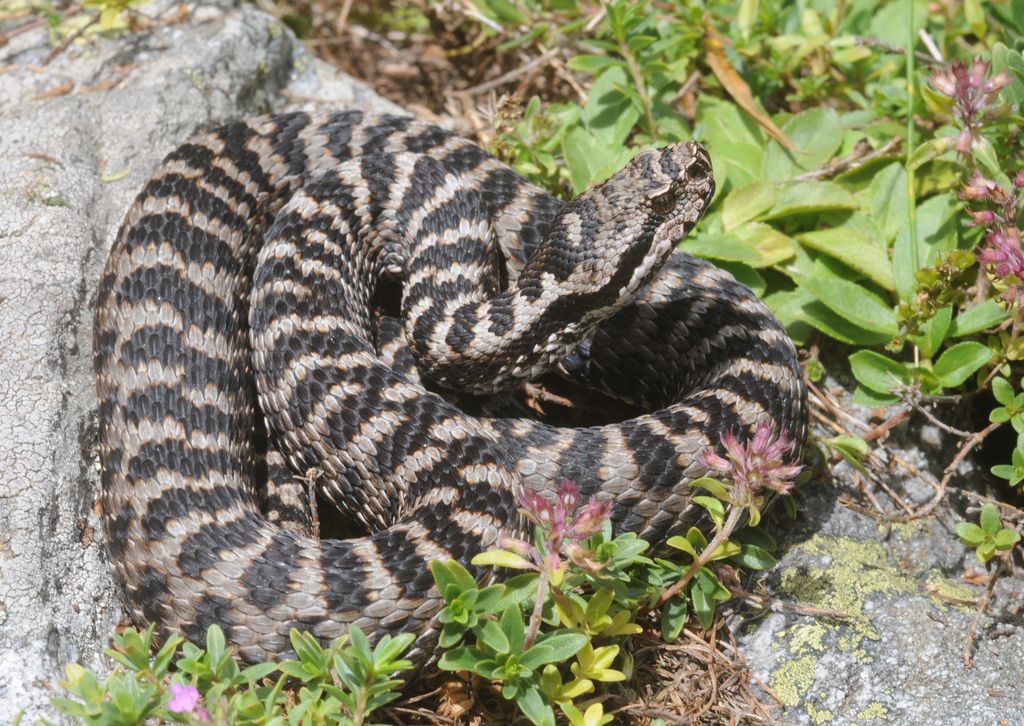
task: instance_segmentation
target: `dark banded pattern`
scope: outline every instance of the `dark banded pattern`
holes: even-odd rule
[[[530,185],[470,142],[414,119],[347,112],[318,116],[297,113],[230,124],[198,137],[169,154],[129,210],[100,283],[95,326],[105,527],[111,558],[134,618],[197,639],[215,622],[248,660],[287,653],[291,626],[331,640],[355,622],[370,633],[417,632],[417,660],[429,658],[439,604],[427,563],[450,556],[464,562],[516,528],[516,498],[524,487],[550,493],[567,476],[589,494],[614,499],[614,524],[659,540],[698,521],[688,482],[703,474],[697,456],[728,430],[747,432],[763,421],[800,440],[805,428],[805,394],[792,345],[767,309],[725,272],[672,249],[700,218],[714,190],[709,160],[695,143],[640,153],[621,173],[567,204]],[[460,391],[489,394],[527,381],[586,350],[584,376],[595,389],[651,413],[614,425],[561,430],[529,419],[470,416],[457,405]],[[317,489],[369,533],[350,540],[317,539],[309,494]],[[386,287],[402,290],[401,320],[381,315],[378,297]]]

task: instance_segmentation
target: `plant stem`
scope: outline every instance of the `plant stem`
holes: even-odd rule
[[[727,518],[723,525],[716,533],[714,537],[684,573],[681,578],[663,593],[658,600],[658,606],[662,605],[670,599],[681,592],[693,578],[711,559],[718,547],[728,540],[738,523],[746,508],[732,505]]]
[[[650,99],[648,95],[644,78],[633,54],[629,47],[624,41],[620,41],[620,52],[626,61],[631,76],[642,104],[645,117],[645,123],[652,138],[656,141],[659,137]]]
[[[906,0],[909,4],[909,17],[907,34],[907,44],[905,56],[906,62],[907,110],[907,130],[906,157],[908,162],[915,148],[914,139],[914,98],[917,90],[914,83],[915,59],[913,50],[915,37],[913,28],[914,22],[914,0]],[[916,273],[920,268],[916,219],[915,176],[915,170],[905,163],[907,174],[908,216],[908,227],[910,250],[910,255],[912,270]]]
[[[547,598],[548,582],[548,573],[546,567],[541,567],[540,570],[537,591],[533,610],[530,619],[529,627],[523,643],[523,651],[525,652],[533,643],[538,633],[544,604]]]

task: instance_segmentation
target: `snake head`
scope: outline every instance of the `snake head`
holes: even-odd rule
[[[530,263],[540,269],[551,270],[558,282],[579,299],[589,298],[592,309],[584,326],[607,316],[624,305],[649,282],[680,240],[693,228],[710,203],[715,189],[711,161],[706,151],[695,142],[689,141],[639,152],[620,172],[585,192],[563,207],[549,231],[548,243]]]
[[[706,151],[697,142],[689,141],[641,152],[621,171],[604,183],[604,195],[632,204],[636,221],[629,227],[634,230],[620,253],[620,264],[632,265],[632,273],[618,291],[618,303],[623,304],[647,284],[672,252],[678,242],[690,232],[710,204],[715,190],[711,160]]]

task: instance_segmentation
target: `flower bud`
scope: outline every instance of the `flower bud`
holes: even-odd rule
[[[982,90],[987,94],[997,92],[1009,85],[1010,81],[1009,73],[1005,69],[983,83]]]
[[[511,551],[523,557],[529,557],[533,555],[534,549],[532,545],[524,540],[504,535],[498,538],[497,544],[500,549]]]
[[[996,216],[994,212],[990,210],[978,210],[980,211],[967,210],[973,221],[970,226],[988,226],[994,223],[996,219]]]
[[[971,154],[973,138],[972,131],[968,128],[964,128],[958,136],[955,148],[958,153],[965,155]]]
[[[559,500],[565,509],[570,511],[576,508],[579,501],[580,494],[578,488],[572,480],[564,479],[558,493]]]
[[[945,96],[953,97],[956,93],[956,86],[954,78],[949,72],[939,72],[929,78],[929,83],[936,91]]]

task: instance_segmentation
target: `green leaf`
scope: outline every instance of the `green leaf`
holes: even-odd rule
[[[721,500],[713,497],[703,496],[694,496],[692,499],[693,502],[700,505],[706,509],[717,527],[721,527],[725,517],[725,513],[724,506]]]
[[[714,160],[716,177],[720,187],[725,188],[719,171],[719,163],[725,164],[727,181],[733,185],[741,185],[751,182],[760,177],[760,169],[764,153],[765,137],[759,126],[749,115],[742,112],[736,104],[702,93],[697,101],[696,118],[700,135],[705,142]]]
[[[640,111],[624,90],[632,87],[632,80],[624,65],[620,63],[611,65],[596,78],[589,91],[581,113],[581,120],[598,144],[597,150],[603,159],[629,159],[630,152],[624,143],[640,116]],[[620,163],[599,179],[602,179],[621,168]],[[603,166],[598,164],[596,168],[603,170]]]
[[[907,163],[907,169],[912,170],[916,170],[925,164],[947,153],[954,147],[955,137],[942,137],[929,139],[918,146],[909,157]]]
[[[842,143],[842,129],[838,115],[833,109],[823,106],[819,106],[790,117],[781,125],[781,131],[798,147],[796,152],[785,149],[778,141],[772,140],[765,151],[762,167],[764,178],[770,181],[782,181],[797,175],[801,172],[816,169],[833,156],[839,149]]]
[[[977,524],[970,522],[958,522],[955,527],[955,532],[964,544],[974,547],[981,543],[985,538],[985,533]]]
[[[671,547],[685,552],[695,559],[698,557],[698,553],[690,542],[684,537],[676,535],[667,540],[666,544]]]
[[[667,601],[662,608],[661,625],[661,634],[664,641],[668,643],[674,642],[679,636],[685,624],[688,614],[688,604],[685,592]]]
[[[482,626],[476,629],[476,633],[482,642],[497,653],[504,655],[510,653],[510,645],[509,640],[498,623],[492,620],[486,620]]]
[[[503,612],[500,621],[500,627],[509,644],[510,651],[518,653],[522,648],[525,638],[525,624],[521,610],[518,604],[507,607]]]
[[[478,554],[472,558],[471,564],[479,566],[497,566],[515,569],[532,569],[534,566],[531,562],[518,554],[504,550],[490,550]]]
[[[934,364],[933,371],[944,388],[954,388],[965,382],[967,378],[991,360],[992,352],[986,345],[972,341],[966,341],[955,345],[946,350]]]
[[[468,571],[459,562],[452,560],[445,561],[435,560],[430,562],[430,568],[439,590],[446,598],[449,586],[454,585],[457,591],[456,597],[464,591],[477,588],[476,581]]]
[[[964,337],[994,327],[1010,317],[1010,313],[995,300],[991,299],[962,311],[955,317],[951,325],[949,333],[952,337]]]
[[[795,276],[798,285],[810,293],[821,303],[838,315],[858,327],[891,337],[897,334],[897,321],[895,313],[890,304],[877,294],[860,284],[849,279],[844,271],[833,263],[827,262],[827,258],[820,258],[815,261],[813,274]]]
[[[794,256],[794,241],[770,225],[759,222],[749,222],[732,232],[745,245],[758,253],[759,261],[750,264],[754,267],[767,267],[774,266]]]
[[[976,553],[982,562],[987,562],[994,555],[995,547],[994,542],[990,541],[984,541],[976,549]]]
[[[690,486],[696,488],[702,488],[706,490],[716,497],[723,500],[728,499],[728,488],[723,482],[711,477],[701,477],[691,482]]]
[[[995,505],[987,504],[982,509],[980,515],[980,525],[982,530],[988,535],[993,535],[999,531],[1002,525],[1000,519],[998,509]]]
[[[989,176],[998,178],[1004,173],[1002,167],[996,154],[995,148],[991,142],[986,137],[977,137],[972,141],[971,150],[975,158],[978,160]]]
[[[743,242],[732,232],[722,234],[698,234],[692,235],[683,240],[679,247],[691,254],[708,259],[720,260],[743,263],[753,266],[760,266],[761,256],[758,252]]]
[[[1013,401],[1015,396],[1012,384],[1004,378],[997,376],[992,380],[992,391],[994,396],[997,401],[1005,406],[1009,405]]]
[[[488,607],[488,612],[502,612],[507,608],[533,599],[536,592],[539,576],[535,573],[525,573],[508,579],[503,583],[505,589],[500,599]]]
[[[742,544],[740,553],[732,557],[732,561],[744,567],[756,570],[762,570],[769,569],[775,566],[777,562],[773,555],[760,547],[752,544]]]
[[[797,336],[796,328],[801,324],[806,324],[844,343],[863,346],[878,345],[888,342],[892,336],[867,330],[854,325],[819,302],[807,290],[798,290],[778,292],[768,295],[765,300],[792,335]]]
[[[838,210],[853,210],[858,208],[859,204],[852,194],[835,182],[810,180],[798,182],[783,188],[779,193],[775,203],[770,211],[761,218],[765,221],[790,216],[815,212]]]
[[[913,338],[914,343],[920,347],[922,357],[932,358],[939,349],[946,338],[952,319],[952,306],[946,306],[937,311],[935,315],[924,324],[921,334]]]
[[[477,5],[482,13],[488,17],[499,22],[504,25],[509,26],[518,26],[526,23],[527,19],[516,6],[516,5],[508,0],[477,0]]]
[[[729,231],[757,218],[762,214],[768,211],[774,205],[777,195],[775,186],[758,181],[743,186],[732,191],[725,199],[722,204],[722,225],[724,230]]]
[[[687,532],[685,537],[697,551],[702,551],[707,546],[708,541],[702,532],[696,527],[691,527]]]
[[[926,0],[914,0],[910,2],[902,1],[870,6],[876,10],[870,14],[870,22],[864,34],[869,37],[874,37],[891,47],[903,48],[908,36],[908,28],[913,17],[913,26],[910,30],[912,36],[916,38],[918,33],[925,25],[925,21],[929,16]]]
[[[224,633],[218,625],[215,624],[210,626],[207,632],[206,643],[206,650],[210,662],[215,663],[223,657],[226,645]]]
[[[555,726],[555,718],[553,709],[543,701],[539,689],[535,686],[529,686],[521,691],[516,698],[516,703],[522,713],[536,726]]]
[[[438,668],[442,670],[453,671],[464,671],[477,672],[478,666],[487,660],[487,656],[471,648],[461,647],[445,651],[441,656],[438,662]]]
[[[846,227],[842,227],[809,232],[797,235],[797,241],[809,248],[836,258],[851,268],[861,273],[884,289],[891,291],[895,289],[891,271],[891,265],[886,251],[879,247],[872,239],[862,232]]]
[[[541,645],[550,650],[550,659],[542,662],[563,662],[574,656],[590,639],[585,633],[567,630],[561,630],[540,636],[530,650]],[[524,652],[524,660],[526,655]]]
[[[902,164],[894,161],[873,176],[870,187],[870,197],[872,217],[883,232],[887,241],[892,240],[907,218],[908,206],[908,175]]]
[[[910,374],[905,364],[893,360],[873,351],[862,350],[854,353],[849,356],[852,371],[856,379],[864,386],[878,393],[890,393],[900,386],[910,384]]]
[[[957,224],[956,217],[959,207],[955,198],[948,192],[930,197],[918,206],[916,212],[918,247],[918,262],[921,267],[933,264],[941,254],[947,253],[956,247],[957,239]],[[909,230],[909,222],[905,222],[898,233],[893,244],[893,279],[900,299],[909,302],[913,300],[916,284],[914,276],[917,270],[913,270]]]
[[[1004,407],[994,409],[990,412],[989,421],[995,423],[1007,423],[1010,419],[1010,412]]]
[[[245,668],[240,674],[246,683],[254,683],[262,680],[278,669],[277,663],[265,662]]]
[[[994,537],[993,542],[998,550],[1004,551],[1013,547],[1016,543],[1020,541],[1021,537],[1019,533],[1010,529],[1005,528],[998,531]]]
[[[847,463],[854,468],[863,473],[867,473],[862,463],[863,459],[867,457],[869,450],[868,444],[862,439],[858,437],[846,435],[841,435],[825,440],[823,443],[839,452]]]
[[[714,621],[715,601],[711,596],[695,583],[690,589],[690,593],[694,608],[694,612],[701,626],[705,629],[709,629]]]
[[[567,65],[570,69],[585,72],[595,75],[600,71],[614,65],[623,65],[623,61],[606,55],[593,55],[583,54],[572,57],[567,61]]]

